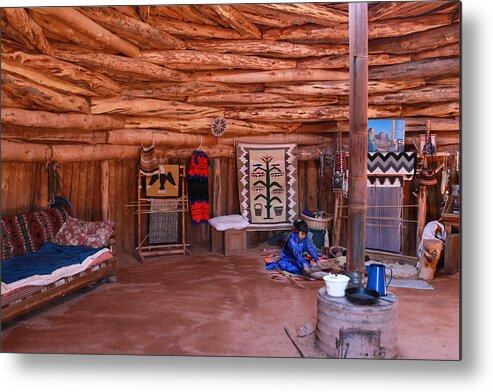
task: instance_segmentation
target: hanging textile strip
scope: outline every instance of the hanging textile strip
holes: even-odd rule
[[[389,175],[410,175],[414,174],[414,168],[416,156],[418,154],[405,152],[401,153],[389,152],[384,153],[378,152],[373,153],[368,153],[367,171],[368,175],[382,174]]]
[[[187,179],[188,179],[188,189],[190,204],[190,210],[193,223],[204,223],[208,222],[210,216],[208,184],[208,169],[210,165],[210,160],[206,153],[202,151],[194,151],[190,160]]]
[[[140,173],[145,176],[150,176],[155,175],[159,173],[159,169],[158,162],[156,155],[155,148],[154,144],[148,147],[141,146],[140,169]]]
[[[368,177],[367,180],[367,186],[370,187],[402,187],[402,181],[401,177],[397,176],[393,177]]]

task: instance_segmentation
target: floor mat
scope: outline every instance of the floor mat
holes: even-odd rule
[[[389,287],[406,288],[418,289],[425,290],[434,290],[433,286],[430,285],[430,284],[423,280],[409,279],[393,279],[390,283]]]

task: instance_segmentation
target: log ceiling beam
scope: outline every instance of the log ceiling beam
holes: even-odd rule
[[[28,14],[24,8],[3,8],[2,13],[11,27],[15,30],[34,48],[41,53],[51,55],[52,51],[51,46],[44,34],[42,29]]]
[[[36,11],[43,14],[48,15],[56,19],[90,37],[130,57],[138,57],[140,53],[140,49],[135,45],[117,36],[77,10],[72,7],[54,7],[52,8],[37,8]]]
[[[231,5],[224,4],[222,5],[213,5],[211,6],[218,15],[225,21],[244,38],[259,39],[263,36],[261,32],[251,21],[244,17],[242,13],[238,11],[235,7]]]
[[[165,65],[169,68],[190,69],[261,69],[284,69],[296,67],[296,62],[292,60],[272,59],[256,56],[248,56],[236,54],[216,53],[206,51],[190,50],[162,50],[158,51],[152,50],[141,51],[141,59],[159,65]]]
[[[1,123],[7,125],[53,129],[77,129],[81,131],[89,131],[124,128],[125,121],[121,116],[98,115],[75,113],[53,113],[46,111],[37,111],[9,108],[2,108],[1,115]]]
[[[70,45],[60,44],[56,44],[54,48],[53,56],[56,58],[91,68],[91,66],[103,72],[107,70],[130,77],[133,75],[138,75],[148,80],[177,81],[182,81],[187,79],[187,75],[179,71],[170,69],[138,59],[115,55],[107,54],[89,50],[85,50]]]
[[[107,7],[101,7],[95,8],[83,7],[77,9],[82,13],[102,26],[116,34],[124,35],[130,39],[151,43],[154,48],[163,48],[181,49],[185,47],[185,42],[162,30],[157,29],[149,24],[128,16],[114,9]]]
[[[50,111],[61,112],[76,112],[89,113],[90,109],[89,102],[85,98],[72,94],[72,95],[60,92],[37,83],[2,70],[1,76],[2,86],[15,96],[20,97],[28,97],[29,100],[36,103],[36,105]]]

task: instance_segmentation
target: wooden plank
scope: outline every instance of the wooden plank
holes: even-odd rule
[[[447,274],[452,274],[460,270],[460,265],[461,261],[460,240],[460,234],[456,233],[447,235],[445,242],[444,272]]]
[[[318,178],[316,165],[315,161],[311,160],[306,162],[306,174],[307,192],[307,196],[306,205],[308,210],[313,211],[318,211],[318,200],[317,195],[318,183],[317,178]]]
[[[307,162],[305,161],[298,161],[298,197],[299,211],[301,212],[307,208],[307,172],[306,168]]]
[[[78,186],[77,197],[78,201],[77,202],[79,215],[78,216],[82,219],[87,220],[86,211],[87,189],[87,180],[88,182],[87,173],[87,162],[80,162],[78,165],[79,169],[78,178]]]
[[[84,200],[85,201],[84,205],[85,213],[85,219],[90,221],[99,220],[94,218],[94,209],[93,202],[95,190],[94,185],[95,182],[94,177],[94,171],[95,161],[89,161],[86,170],[86,196]],[[99,188],[98,191],[99,194]]]
[[[212,164],[212,174],[213,172],[212,178],[213,188],[211,198],[212,201],[211,206],[211,216],[214,217],[221,216],[222,205],[222,201],[221,176],[221,158],[214,158]]]
[[[44,209],[48,207],[49,200],[48,199],[48,171],[44,162],[37,165],[37,174],[34,180],[35,181],[33,185],[36,193],[36,199],[34,205],[37,209]]]

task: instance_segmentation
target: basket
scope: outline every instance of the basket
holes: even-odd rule
[[[302,213],[301,214],[301,218],[306,222],[309,229],[320,229],[324,230],[328,229],[329,224],[333,219],[333,214],[328,214],[330,215],[326,218],[318,218],[310,217]]]

